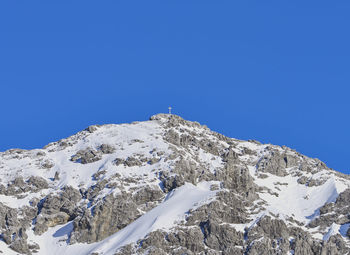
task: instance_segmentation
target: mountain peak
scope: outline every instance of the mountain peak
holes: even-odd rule
[[[2,240],[0,249],[8,254],[37,252],[41,254],[183,254],[244,254],[299,254],[306,249],[308,254],[344,254],[349,252],[349,223],[347,206],[350,201],[350,181],[348,176],[330,169],[321,161],[307,157],[287,147],[234,139],[215,132],[197,122],[188,121],[176,115],[160,113],[153,116],[147,121],[122,124],[94,125],[72,136],[50,144],[41,149],[25,151],[17,149],[0,153],[0,227]]]

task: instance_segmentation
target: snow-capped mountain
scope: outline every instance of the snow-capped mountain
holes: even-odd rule
[[[95,254],[279,254],[350,254],[349,232],[350,216],[350,181],[348,176],[330,169],[318,159],[309,158],[287,147],[233,139],[212,131],[196,122],[187,121],[176,115],[158,114],[143,122],[136,122],[129,124],[92,126],[68,138],[49,144],[42,149],[28,150],[13,149],[0,153],[0,251],[4,254]]]

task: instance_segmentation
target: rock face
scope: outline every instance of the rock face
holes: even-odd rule
[[[237,254],[247,255],[266,254],[303,254],[307,255],[350,254],[350,178],[329,168],[319,160],[310,158],[284,146],[265,145],[253,140],[245,141],[229,138],[195,122],[187,121],[176,115],[159,114],[151,117],[150,121],[118,125],[91,126],[75,135],[50,144],[39,150],[28,151],[17,149],[0,152],[0,243],[0,253],[45,254],[49,252],[67,254]]]

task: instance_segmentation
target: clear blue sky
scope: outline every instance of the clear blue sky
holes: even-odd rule
[[[0,2],[0,104],[1,110],[0,133],[0,151],[15,147],[28,149],[41,147],[48,143],[68,136],[92,124],[117,123],[148,119],[153,113],[166,112],[169,105],[173,105],[173,111],[186,119],[198,121],[225,135],[241,139],[255,139],[262,142],[289,146],[306,155],[319,158],[332,168],[349,173],[350,120],[349,116],[350,104],[350,1],[344,1],[190,1],[19,1],[5,0]]]

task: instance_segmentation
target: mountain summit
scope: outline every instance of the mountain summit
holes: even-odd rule
[[[49,144],[42,149],[29,150],[13,149],[0,153],[0,251],[4,254],[64,254],[68,255],[91,254],[97,255],[118,254],[295,254],[350,254],[349,232],[350,218],[350,177],[330,169],[320,160],[307,157],[287,147],[229,138],[195,122],[187,121],[178,116],[169,114],[157,114],[148,121],[117,125],[113,124],[92,126],[70,137]]]

